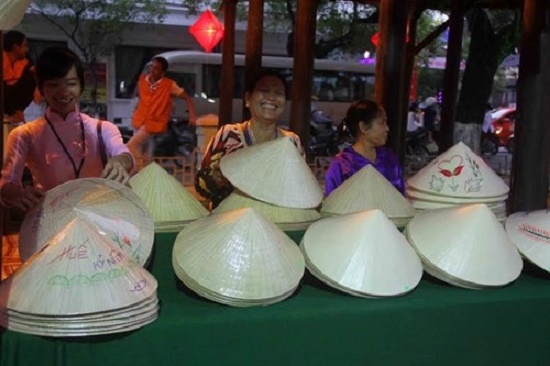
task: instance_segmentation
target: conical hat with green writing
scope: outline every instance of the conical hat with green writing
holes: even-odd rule
[[[408,186],[413,189],[435,195],[462,198],[480,198],[500,196],[505,195],[509,192],[509,188],[503,180],[485,162],[482,158],[478,156],[466,145],[460,142],[433,160],[416,174],[408,180]]]
[[[31,257],[10,277],[0,284],[0,308],[4,313],[6,309],[20,313],[47,316],[74,316],[93,313],[107,312],[132,306],[156,295],[157,281],[142,267],[128,256],[122,247],[114,245],[112,241],[93,228],[80,221],[76,220],[69,223],[53,237],[40,250]]]
[[[120,247],[137,262],[144,266],[151,254],[154,238],[154,229],[153,222],[142,200],[129,188],[117,182],[99,178],[83,178],[67,182],[48,191],[41,203],[27,213],[21,227],[19,239],[19,250],[22,260],[26,260],[39,250],[56,235],[65,229],[68,224],[75,222],[94,230],[107,240]]]

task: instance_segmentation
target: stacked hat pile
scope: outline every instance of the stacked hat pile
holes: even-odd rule
[[[83,179],[66,183],[49,191],[41,205],[29,213],[22,225],[35,233],[25,236],[21,244],[22,256],[26,257],[23,265],[10,277],[0,284],[0,325],[15,331],[37,335],[61,337],[98,335],[135,330],[155,320],[158,314],[157,283],[154,277],[141,266],[149,256],[152,246],[152,223],[141,202],[130,189],[117,183],[98,179]]]
[[[202,297],[224,304],[241,307],[260,306],[269,305],[286,299],[295,291],[304,273],[305,266],[303,257],[298,247],[284,232],[250,207],[213,215],[196,221],[185,227],[177,236],[173,250],[173,267],[176,274],[185,285]]]
[[[523,265],[522,259],[516,248],[510,240],[504,228],[491,211],[485,204],[474,204],[464,206],[424,211],[416,215],[406,227],[405,234],[410,243],[416,250],[422,261],[425,270],[433,276],[453,285],[465,288],[474,289],[494,288],[506,285],[512,282],[520,275]]]
[[[369,210],[380,210],[399,228],[404,228],[416,212],[406,198],[381,174],[371,165],[367,165],[357,172],[331,193],[329,195],[322,204],[321,213],[329,216],[346,214]]]
[[[472,152],[470,148],[460,142],[436,158],[413,177],[408,180],[407,196],[411,199],[414,208],[418,210],[424,210],[458,206],[477,203],[485,203],[495,215],[499,221],[503,222],[506,218],[506,200],[508,196],[509,188],[503,180],[486,164],[484,160]]]
[[[413,290],[418,284],[422,276],[422,266],[420,260],[413,249],[391,221],[379,210],[372,210],[346,215],[322,219],[309,227],[304,236],[300,245],[305,258],[308,270],[315,276],[328,285],[341,291],[360,297],[383,297],[403,295]]]
[[[505,228],[512,242],[515,244],[519,251],[527,260],[545,271],[550,272],[550,210],[538,210],[529,212],[516,212],[508,217],[505,224]]]
[[[208,212],[195,197],[193,197],[181,183],[158,164],[153,162],[149,164],[129,180],[132,188],[145,204],[153,219],[156,232],[178,232],[187,224],[195,220],[207,216]]]
[[[221,202],[214,212],[218,213],[225,212],[239,208],[251,207],[260,212],[269,220],[284,230],[295,230],[304,229],[312,223],[320,218],[320,214],[315,210],[321,203],[323,195],[318,182],[306,162],[290,138],[284,137],[273,141],[252,146],[227,155],[221,159],[220,166],[222,173],[238,190]]]
[[[152,251],[154,239],[154,231],[153,222],[146,208],[141,200],[131,189],[116,182],[99,178],[85,178],[71,181],[56,187],[47,192],[43,201],[26,215],[21,227],[19,238],[19,252],[23,262],[39,251],[70,224],[76,223],[77,227],[95,232],[103,238],[102,240],[124,251],[133,260],[143,266],[148,260]]]

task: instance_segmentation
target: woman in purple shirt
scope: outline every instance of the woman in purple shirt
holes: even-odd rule
[[[360,100],[352,103],[343,122],[343,129],[356,139],[353,145],[346,148],[334,157],[326,174],[325,183],[325,192],[327,196],[335,189],[359,170],[368,164],[372,165],[404,195],[405,186],[402,169],[395,153],[385,146],[389,129],[386,114],[383,108],[375,102],[370,100]]]

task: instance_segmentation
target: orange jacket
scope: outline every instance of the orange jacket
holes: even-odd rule
[[[7,53],[3,51],[3,81],[5,81],[7,85],[12,85],[16,83],[21,77],[25,69],[29,63],[28,59],[18,59],[12,64]]]
[[[154,88],[151,88],[143,73],[140,77],[138,85],[139,95],[139,101],[132,119],[132,124],[135,129],[139,129],[144,125],[147,132],[153,134],[166,132],[169,117],[172,111],[172,105],[173,105],[171,92],[174,81],[165,77],[156,84]]]

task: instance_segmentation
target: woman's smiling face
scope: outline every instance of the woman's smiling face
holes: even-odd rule
[[[56,112],[62,115],[64,115],[75,110],[77,104],[82,91],[79,79],[77,75],[76,68],[73,66],[63,78],[46,80],[44,81],[42,90],[44,98],[47,102],[52,111]]]
[[[272,75],[266,75],[257,82],[252,92],[245,95],[245,100],[249,108],[253,121],[266,124],[275,124],[285,109],[286,103],[286,92],[284,83],[277,77]]]

